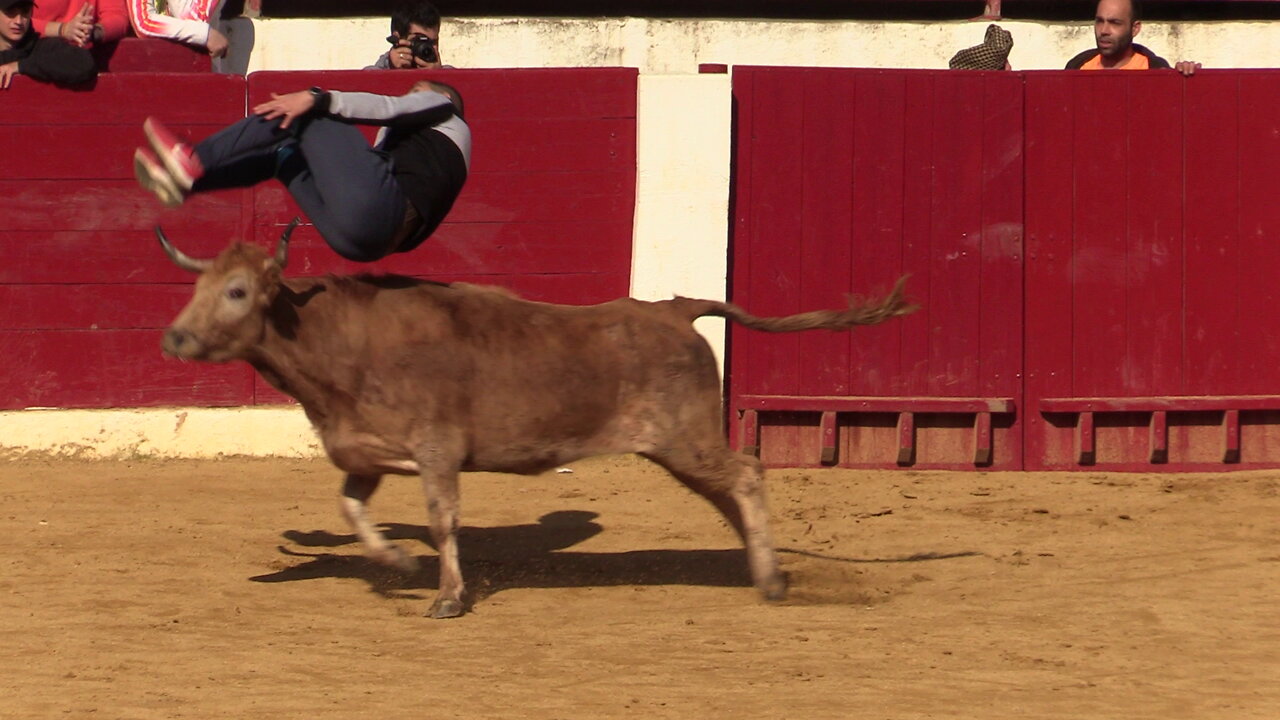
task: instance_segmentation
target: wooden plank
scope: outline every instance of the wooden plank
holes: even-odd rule
[[[0,331],[0,352],[6,359],[6,371],[0,374],[0,409],[18,409],[28,407],[136,407],[166,405],[225,406],[244,405],[251,401],[251,370],[242,363],[226,364],[184,363],[163,358],[160,349],[160,333],[155,330],[102,330],[90,332],[78,331]]]
[[[765,411],[814,412],[836,411],[841,412],[884,412],[895,413],[905,411],[935,414],[957,413],[966,414],[978,412],[995,413],[1013,413],[1017,407],[1013,398],[929,397],[899,396],[818,396],[745,394],[739,397],[739,406]]]
[[[1073,391],[1072,381],[1074,285],[1072,279],[1074,117],[1072,83],[1076,78],[1064,73],[1042,74],[1036,73],[1025,75],[1025,145],[1024,178],[1026,254],[1024,269],[1024,398],[1029,402],[1044,396],[1070,396]],[[1025,416],[1023,457],[1025,469],[1043,469],[1056,463],[1069,463],[1069,435],[1055,442],[1054,435],[1065,434],[1051,425],[1037,412]],[[1052,451],[1056,447],[1064,448],[1059,455]]]
[[[497,223],[520,222],[556,223],[608,219],[622,220],[633,216],[635,200],[635,168],[622,171],[473,173],[448,216],[449,223]],[[304,215],[283,184],[272,182],[260,185],[255,194],[255,213],[258,222],[284,224],[294,217]]]
[[[1077,393],[1096,395],[1125,395],[1124,377],[1115,370],[1123,365],[1126,349],[1126,228],[1128,223],[1124,168],[1133,160],[1126,146],[1129,125],[1138,111],[1128,102],[1128,80],[1122,73],[1080,74],[1074,80],[1074,214],[1073,283],[1075,287],[1073,313],[1074,341],[1073,384]],[[1126,111],[1116,113],[1118,103]]]
[[[143,142],[141,126],[147,116],[156,115],[166,122],[179,126],[191,123],[225,125],[243,117],[246,82],[243,76],[222,74],[147,73],[143,74],[105,74],[98,77],[91,91],[65,89],[19,76],[5,93],[5,102],[0,105],[0,126],[80,125],[84,126],[123,125],[135,128],[137,143]],[[175,88],[180,88],[181,102],[175,102]]]
[[[190,200],[178,209],[165,209],[154,197],[140,188],[131,175],[128,179],[102,180],[79,179],[75,182],[60,180],[0,180],[0,191],[6,199],[5,233],[25,232],[50,233],[77,231],[101,233],[119,231],[144,231],[150,233],[157,222],[178,232],[207,231],[197,234],[222,233],[237,226],[240,208],[246,199],[245,190],[229,190],[203,194]]]
[[[735,287],[735,301],[759,315],[786,315],[800,311],[801,270],[799,255],[795,250],[795,239],[802,224],[802,156],[794,149],[794,139],[802,130],[805,111],[802,71],[789,70],[757,75],[755,91],[768,99],[768,105],[754,115],[751,154],[753,187],[751,212],[753,273],[746,287]],[[738,332],[733,335],[734,351],[750,353],[753,375],[746,390],[763,393],[795,393],[800,370],[798,334],[765,337],[748,332]]]
[[[759,421],[757,412],[753,410],[744,410],[740,419],[739,444],[740,451],[745,454],[758,457],[760,452],[759,443]]]
[[[35,125],[10,125],[5,127],[6,132],[22,138],[22,142],[41,149],[40,162],[16,163],[5,171],[5,180],[69,180],[80,181],[133,179],[133,155],[136,148],[147,144],[140,124],[82,125],[65,124]],[[184,137],[201,138],[219,129],[221,125],[209,124],[191,125],[174,125],[174,131]]]
[[[4,242],[0,242],[0,284],[56,284],[60,285],[93,284],[182,283],[191,281],[193,275],[177,268],[162,251],[152,231],[135,231],[128,233],[59,231],[50,233],[8,233]],[[191,235],[179,233],[169,236],[186,252],[194,256],[213,256],[226,245],[215,235]]]
[[[101,285],[81,284],[77,285],[0,285],[0,330],[95,330],[118,329],[157,329],[166,327],[193,294],[191,284],[127,284]]]
[[[1229,409],[1223,413],[1223,463],[1239,463],[1241,459],[1240,432],[1240,425],[1239,410]]]
[[[452,84],[462,93],[467,118],[508,118],[532,121],[549,118],[635,118],[638,70],[634,68],[504,68],[500,69],[460,69],[407,73],[403,71],[257,71],[249,76],[249,106],[269,99],[271,92],[286,92],[316,85],[332,89],[361,91],[385,94],[403,94],[418,79],[431,78]]]
[[[799,245],[792,250],[800,256],[797,289],[800,308],[839,307],[851,289],[850,270],[852,252],[850,237],[853,220],[850,200],[853,177],[854,148],[851,127],[855,118],[855,76],[844,70],[815,70],[806,73],[803,80],[804,108],[800,141],[801,165],[799,176],[801,191],[798,233]],[[799,334],[796,339],[799,362],[795,388],[798,394],[847,394],[850,381],[850,333],[810,333]]]
[[[974,429],[974,465],[983,466],[991,464],[993,457],[992,424],[991,413],[979,412],[975,414]]]
[[[1214,74],[1185,83],[1186,150],[1185,249],[1186,275],[1184,283],[1186,350],[1183,373],[1186,380],[1182,392],[1189,394],[1233,394],[1239,388],[1239,357],[1250,350],[1240,346],[1241,309],[1237,285],[1241,276],[1238,220],[1240,211],[1239,198],[1238,92],[1237,79],[1232,74]]]
[[[833,465],[836,461],[836,451],[838,435],[837,415],[834,411],[823,412],[820,420],[821,450],[819,462],[825,465]]]
[[[1126,243],[1126,345],[1120,372],[1125,378],[1126,392],[1142,395],[1182,393],[1182,281],[1184,269],[1182,248],[1183,160],[1182,92],[1185,81],[1177,74],[1153,73],[1129,83],[1130,105],[1134,112],[1141,110],[1143,121],[1129,124],[1127,140],[1131,160],[1126,169],[1128,232]]]
[[[857,112],[851,120],[854,146],[852,191],[851,264],[848,292],[866,297],[887,290],[898,276],[906,272],[904,222],[906,115],[906,76],[902,73],[857,71]],[[917,338],[927,335],[927,320],[914,316],[881,325],[857,329],[848,335],[850,369],[847,394],[906,394],[902,349],[904,332],[915,322]],[[907,292],[923,297],[928,289],[927,276],[919,273],[910,282]]]
[[[936,74],[904,74],[903,142],[902,249],[903,269],[911,275],[911,294],[922,306],[920,311],[902,320],[901,337],[901,361],[905,376],[899,386],[901,395],[931,395],[931,379],[939,369],[932,365],[934,334],[941,318],[934,313],[937,307],[934,301],[932,264],[934,260],[932,207],[934,202],[932,139],[934,133],[933,86]]]
[[[1194,412],[1195,411],[1217,411],[1226,409],[1247,410],[1280,410],[1280,395],[1222,395],[1218,396],[1161,396],[1127,397],[1041,398],[1036,401],[1039,412],[1147,412],[1159,410]]]
[[[556,118],[540,120],[534,125],[526,120],[478,120],[470,122],[475,140],[472,152],[472,168],[477,172],[504,172],[536,170],[543,173],[634,169],[636,162],[635,120],[631,118]]]
[[[914,414],[910,412],[899,412],[898,417],[896,431],[898,442],[898,449],[896,461],[899,465],[909,465],[914,463],[916,451],[915,427]]]
[[[1152,413],[1149,426],[1149,462],[1154,463],[1167,463],[1169,458],[1167,411],[1159,410]]]
[[[631,254],[630,222],[609,219],[599,222],[554,224],[534,223],[446,223],[420,246],[409,252],[394,254],[377,262],[376,266],[343,260],[325,243],[313,226],[303,225],[296,230],[290,245],[290,269],[298,275],[365,272],[373,270],[412,275],[430,272],[440,274],[571,273],[629,271]],[[281,226],[257,226],[255,241],[270,248],[278,240]]]
[[[1241,181],[1238,218],[1240,271],[1236,280],[1242,316],[1239,332],[1240,354],[1233,359],[1239,370],[1239,393],[1264,393],[1280,386],[1280,366],[1275,361],[1280,352],[1280,285],[1275,280],[1275,271],[1280,265],[1280,203],[1275,202],[1276,188],[1280,188],[1280,73],[1246,74],[1239,77],[1239,124],[1238,163]]]
[[[1076,435],[1077,463],[1081,465],[1093,465],[1096,460],[1096,443],[1094,423],[1094,412],[1081,412],[1077,418]]]
[[[165,39],[145,37],[125,37],[111,45],[93,49],[101,73],[212,73],[211,57],[204,48],[184,44]]]
[[[1020,77],[1005,73],[982,75],[982,161],[979,296],[976,311],[980,317],[978,358],[979,366],[976,393],[983,396],[1020,395],[1023,358],[1023,236],[1023,146],[1023,86]]]
[[[981,75],[965,74],[937,75],[934,86],[932,152],[933,164],[929,280],[930,321],[933,329],[929,354],[929,395],[976,395],[978,388],[981,324],[980,305],[982,186],[973,179],[982,177],[982,147],[974,140],[983,136]]]

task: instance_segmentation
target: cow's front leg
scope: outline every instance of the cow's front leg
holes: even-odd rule
[[[380,564],[392,567],[408,574],[415,574],[418,570],[418,561],[393,544],[389,543],[368,519],[366,510],[368,498],[377,490],[381,480],[381,475],[364,475],[348,474],[344,482],[341,501],[341,509],[344,516],[364,546],[369,557]]]
[[[458,474],[456,469],[439,470],[423,467],[421,471],[424,491],[429,515],[430,529],[439,557],[439,593],[428,612],[429,617],[440,619],[460,616],[465,612],[464,597],[464,584],[459,562],[457,538],[459,510]]]

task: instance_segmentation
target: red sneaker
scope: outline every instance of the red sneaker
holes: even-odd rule
[[[137,148],[134,157],[134,165],[135,175],[143,188],[155,194],[165,206],[174,207],[182,204],[185,198],[185,193],[177,184],[173,177],[151,152],[143,148]]]
[[[179,188],[184,191],[189,191],[196,180],[205,173],[200,161],[190,146],[178,140],[174,134],[153,118],[149,117],[144,122],[143,128],[149,142],[157,157]]]

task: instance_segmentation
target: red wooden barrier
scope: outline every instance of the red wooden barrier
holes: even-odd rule
[[[203,132],[243,116],[245,80],[228,75],[101,75],[91,91],[61,90],[18,76],[0,103],[0,122],[10,147],[0,190],[6,209],[3,237],[0,241],[0,355],[5,359],[0,378],[0,408],[37,406],[88,407],[171,404],[236,405],[252,401],[252,375],[241,366],[198,367],[162,359],[157,335],[186,300],[191,280],[158,252],[152,229],[158,221],[187,240],[193,252],[214,252],[237,230],[246,196],[238,191],[196,198],[179,212],[166,210],[136,187],[130,162],[134,147],[144,142],[140,123],[151,113],[162,114],[178,127]]]
[[[190,295],[191,277],[173,266],[158,249],[152,229],[157,222],[192,255],[213,255],[237,236],[272,244],[297,209],[279,184],[199,196],[177,209],[164,210],[133,181],[132,150],[145,142],[140,123],[154,113],[181,134],[196,140],[245,115],[246,106],[272,91],[321,84],[339,89],[403,92],[410,76],[391,72],[261,73],[249,77],[196,74],[113,74],[101,76],[92,90],[64,91],[17,77],[0,104],[0,121],[13,149],[0,188],[7,202],[5,233],[0,238],[0,350],[7,368],[0,376],[0,409],[31,407],[120,407],[166,405],[236,405],[281,401],[243,365],[182,364],[160,357],[159,334]],[[450,71],[447,79],[463,92],[475,142],[471,177],[447,223],[419,249],[373,265],[346,264],[307,226],[298,230],[291,255],[292,273],[382,271],[503,285],[538,299],[587,304],[627,294],[634,203],[636,70],[623,69]]]
[[[738,134],[735,176],[734,299],[755,312],[788,312],[830,304],[841,290],[867,291],[902,271],[914,273],[909,287],[925,308],[905,321],[844,336],[780,338],[733,331],[729,407],[742,444],[772,464],[840,464],[1018,468],[1197,469],[1280,465],[1280,374],[1272,360],[1280,348],[1280,311],[1273,277],[1280,268],[1280,212],[1269,197],[1280,180],[1280,72],[1207,71],[1187,80],[1174,73],[997,73],[742,68],[735,70]]]
[[[1014,413],[1020,398],[1021,337],[1022,89],[1017,75],[823,69],[735,68],[733,82],[737,113],[732,295],[756,314],[780,314],[840,305],[845,294],[883,292],[901,273],[910,273],[909,292],[924,308],[913,316],[849,333],[811,333],[774,337],[735,327],[731,332],[729,399],[731,421],[770,465],[813,465],[822,462],[850,466],[984,467],[1011,468],[1021,465],[1021,437]]]
[[[1119,469],[1145,469],[1155,464],[1181,470],[1280,464],[1280,375],[1273,360],[1280,349],[1280,309],[1274,276],[1280,268],[1280,211],[1270,196],[1280,184],[1280,73],[1219,70],[1185,80],[1174,73],[1108,74],[1028,73],[1026,80],[1027,106],[1027,467],[1066,468],[1087,465]]]

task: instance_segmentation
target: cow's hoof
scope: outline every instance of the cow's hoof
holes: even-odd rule
[[[407,575],[415,575],[419,570],[419,561],[396,546],[392,546],[371,556],[374,561],[382,565],[393,568]]]
[[[788,576],[784,573],[780,573],[775,577],[765,582],[759,589],[764,599],[769,602],[780,602],[786,599],[788,584]]]
[[[426,616],[436,619],[443,619],[461,616],[464,612],[464,607],[461,601],[453,599],[438,598],[432,605]]]

